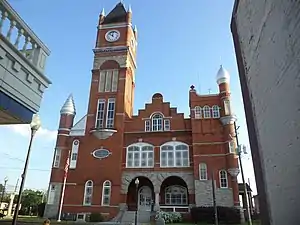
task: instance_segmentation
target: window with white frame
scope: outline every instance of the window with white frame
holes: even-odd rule
[[[54,204],[56,191],[56,186],[54,184],[50,184],[49,188],[48,197],[47,203],[50,204]]]
[[[104,128],[104,124],[105,108],[105,99],[99,99],[98,102],[97,111],[96,118],[96,122],[95,127],[98,128]]]
[[[102,193],[102,206],[108,206],[110,205],[111,189],[111,182],[107,180],[107,182],[106,180],[103,184]]]
[[[165,119],[164,122],[164,130],[166,131],[170,131],[170,120],[169,119]]]
[[[199,179],[202,180],[207,180],[207,165],[204,163],[200,163],[199,166]]]
[[[163,116],[160,114],[154,114],[152,117],[152,131],[162,131],[163,129]]]
[[[152,145],[145,143],[139,142],[141,143],[136,143],[129,146],[127,148],[126,167],[129,168],[134,168],[149,167],[153,167],[154,165],[154,148]]]
[[[102,70],[104,71],[100,71],[100,75],[99,86],[98,91],[101,92],[116,92],[117,90],[118,83],[118,79],[119,71],[117,70]]]
[[[79,144],[79,140],[74,140],[72,146],[71,154],[71,158],[69,168],[72,169],[76,168],[76,166],[78,155]]]
[[[212,107],[212,117],[215,118],[220,118],[220,115],[219,106],[215,105],[213,106]]]
[[[53,163],[53,167],[55,168],[59,168],[61,156],[61,149],[57,148],[56,147],[55,152]]]
[[[150,120],[145,120],[145,130],[146,132],[150,132],[151,130],[151,124]]]
[[[225,170],[220,170],[219,173],[220,184],[220,188],[228,188],[228,184],[227,173]]]
[[[211,118],[211,110],[209,106],[204,106],[203,109],[203,117],[206,118]]]
[[[202,118],[202,110],[200,106],[196,106],[194,109],[194,115],[195,119],[199,119]]]
[[[106,116],[107,114],[106,123],[106,128],[113,128],[114,126],[114,122],[115,106],[115,99],[113,98],[111,98],[109,99],[108,100],[107,112]]]
[[[189,165],[189,148],[187,144],[180,142],[174,141],[172,142],[168,142],[162,145],[160,149],[160,166],[163,167],[188,167]]]
[[[231,115],[231,105],[229,100],[224,100],[224,114],[227,115]]]
[[[229,153],[236,153],[235,144],[234,140],[232,140],[228,143],[229,145]]]
[[[170,186],[165,189],[165,204],[168,205],[187,205],[188,203],[188,199],[187,188],[181,186],[175,185],[171,186]]]
[[[84,196],[83,205],[91,205],[92,203],[93,187],[93,181],[89,180],[85,183]]]

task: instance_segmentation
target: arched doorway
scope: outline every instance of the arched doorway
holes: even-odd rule
[[[154,202],[154,188],[152,183],[149,179],[145,177],[137,177],[133,179],[132,180],[128,187],[127,198],[127,202],[128,210],[130,211],[134,210],[147,211],[152,211]],[[138,178],[139,182],[138,186],[136,186],[135,181]]]
[[[162,182],[160,193],[160,205],[163,206],[171,206],[169,207],[179,206],[181,207],[188,206],[189,202],[189,197],[188,188],[186,183],[182,178],[175,176],[171,176],[167,178]]]

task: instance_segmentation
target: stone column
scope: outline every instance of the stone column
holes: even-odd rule
[[[155,200],[154,211],[159,211],[160,209],[160,202],[159,204],[160,200],[160,193],[159,192],[155,192]]]

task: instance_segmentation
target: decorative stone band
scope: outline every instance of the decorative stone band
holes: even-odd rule
[[[228,172],[232,177],[236,178],[234,177],[237,177],[240,172],[240,169],[238,168],[230,168],[229,170],[228,168]]]
[[[228,115],[230,116],[225,116],[220,118],[221,121],[223,125],[226,125],[233,124],[237,119],[235,115]]]

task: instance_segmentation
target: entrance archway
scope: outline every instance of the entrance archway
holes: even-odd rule
[[[135,177],[130,183],[128,187],[127,198],[127,202],[128,210],[130,211],[137,210],[137,209],[141,211],[152,211],[154,202],[154,188],[152,183],[149,179],[145,177]],[[136,178],[140,179],[139,180],[139,184],[137,188],[135,182]]]

